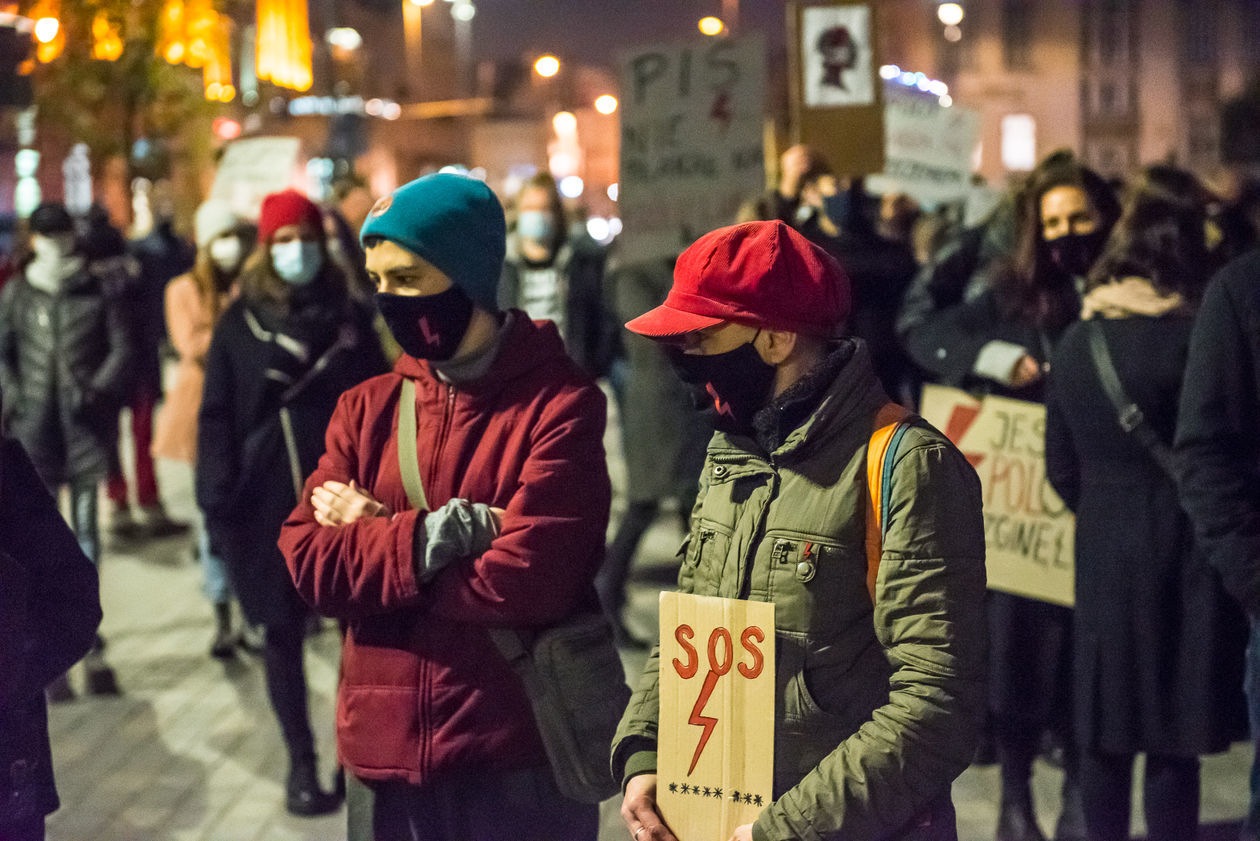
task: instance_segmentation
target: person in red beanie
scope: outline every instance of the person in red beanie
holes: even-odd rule
[[[387,369],[386,362],[374,332],[370,312],[350,300],[346,280],[328,257],[320,210],[301,194],[288,191],[270,195],[262,202],[257,246],[239,277],[240,296],[225,309],[216,324],[206,359],[203,397],[198,419],[196,457],[196,497],[204,515],[211,552],[223,559],[247,622],[264,627],[264,658],[269,698],[281,728],[290,759],[285,806],[296,815],[316,815],[336,810],[341,798],[319,787],[315,748],[308,715],[302,644],[309,610],[295,589],[277,545],[281,525],[298,500],[298,490],[321,456],[323,433],[342,392]]]
[[[779,220],[730,226],[703,236],[680,256],[665,304],[629,322],[626,328],[663,343],[680,377],[696,389],[698,404],[714,424],[679,578],[680,592],[775,603],[776,699],[773,800],[753,823],[738,827],[733,839],[767,841],[801,838],[957,839],[950,785],[971,761],[981,725],[986,675],[984,540],[979,480],[968,462],[940,432],[891,403],[879,385],[865,344],[842,334],[851,303],[848,278],[833,258]],[[621,815],[637,841],[675,841],[656,805],[659,648],[649,658],[613,744],[613,767],[625,784]],[[867,449],[884,440],[871,465],[885,465],[878,497],[868,494]]]

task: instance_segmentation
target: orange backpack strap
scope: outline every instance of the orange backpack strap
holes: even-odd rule
[[[873,603],[875,599],[875,589],[882,552],[884,527],[884,509],[890,488],[892,461],[890,457],[894,455],[901,436],[913,415],[903,407],[889,401],[875,415],[874,428],[868,444],[866,469],[868,492],[866,524],[867,588]]]

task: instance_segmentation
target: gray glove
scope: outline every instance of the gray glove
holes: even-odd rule
[[[452,499],[439,509],[426,515],[424,520],[423,543],[418,539],[415,553],[417,580],[422,583],[429,581],[442,569],[454,562],[480,555],[489,549],[493,540],[498,534],[498,527],[490,506],[459,499]]]

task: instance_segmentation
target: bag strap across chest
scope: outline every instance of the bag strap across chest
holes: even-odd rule
[[[873,603],[887,523],[885,516],[891,500],[892,473],[897,449],[904,434],[909,427],[913,414],[898,404],[889,402],[877,412],[867,451],[867,483],[868,491],[866,525],[867,588]]]

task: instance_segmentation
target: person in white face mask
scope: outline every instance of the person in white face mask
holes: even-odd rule
[[[246,243],[252,241],[252,229],[224,200],[210,199],[199,206],[194,220],[198,255],[193,270],[170,281],[165,290],[165,313],[167,332],[179,359],[174,378],[157,419],[152,449],[153,456],[187,464],[190,470],[196,459],[197,422],[205,376],[205,362],[215,322],[238,293],[237,281],[247,255]],[[210,551],[204,527],[199,522],[196,531],[196,552],[203,565],[205,593],[214,606],[216,625],[210,653],[217,658],[231,657],[242,638],[233,632],[231,620],[233,593],[222,559]]]
[[[270,700],[282,731],[290,759],[285,806],[296,815],[316,815],[336,810],[341,798],[323,789],[318,781],[314,741],[309,722],[303,658],[304,631],[309,610],[297,592],[276,544],[282,524],[297,503],[299,486],[323,454],[325,432],[341,393],[388,368],[372,325],[372,312],[349,299],[345,277],[328,258],[322,216],[317,206],[294,190],[270,195],[262,202],[256,246],[238,278],[240,296],[226,307],[215,326],[206,359],[204,387],[197,427],[195,478],[198,504],[203,512],[210,551],[223,559],[246,620],[264,628],[263,652]]]
[[[72,525],[85,555],[99,563],[101,548],[98,520],[98,489],[107,472],[116,434],[116,417],[130,382],[128,375],[134,364],[130,321],[118,300],[105,292],[101,279],[87,262],[73,234],[73,220],[63,204],[49,202],[36,207],[29,220],[30,248],[18,275],[0,291],[0,391],[4,393],[3,421],[6,433],[23,445],[41,479],[55,495],[62,486],[69,486]],[[104,643],[99,636],[85,660],[87,690],[95,694],[116,694],[119,687],[103,656]],[[64,675],[49,686],[50,700],[65,700],[73,694]]]

